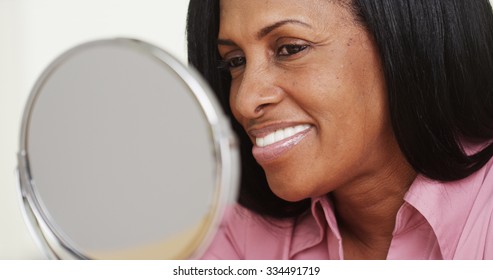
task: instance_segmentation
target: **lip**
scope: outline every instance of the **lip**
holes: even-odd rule
[[[308,128],[295,134],[290,137],[266,146],[261,147],[254,145],[252,149],[252,153],[254,157],[259,164],[265,164],[275,160],[293,148],[305,138],[309,132],[314,128],[310,124]],[[255,137],[263,137],[276,130],[282,128],[290,127],[296,125],[278,125],[276,126],[270,126],[267,128],[251,131],[250,134]]]

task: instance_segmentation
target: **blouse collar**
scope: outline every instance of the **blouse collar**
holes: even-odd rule
[[[410,206],[418,211],[430,225],[436,235],[441,252],[444,259],[452,259],[461,237],[463,229],[466,224],[469,214],[475,203],[487,174],[493,164],[491,160],[485,167],[465,179],[451,182],[441,182],[432,180],[420,175],[416,177],[404,197],[405,202],[398,213],[399,216],[408,211]],[[328,195],[312,199],[310,211],[299,217],[294,228],[290,254],[290,258],[296,254],[321,242],[330,234],[339,242],[338,252],[337,260],[342,254],[341,237],[333,209],[333,205]],[[492,192],[493,187],[488,190]]]

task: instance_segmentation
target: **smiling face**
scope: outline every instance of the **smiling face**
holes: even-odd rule
[[[220,0],[220,26],[218,42],[219,52],[231,74],[230,105],[234,116],[247,132],[254,144],[253,153],[257,161],[263,168],[272,191],[281,198],[291,201],[322,195],[333,190],[377,177],[383,172],[388,172],[389,166],[400,155],[390,125],[384,79],[377,51],[372,38],[363,27],[356,22],[350,10],[336,1],[318,0],[272,0],[268,1]]]

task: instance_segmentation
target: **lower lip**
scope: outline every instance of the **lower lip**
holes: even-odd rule
[[[312,128],[307,129],[281,141],[272,144],[264,147],[261,147],[254,145],[252,149],[252,153],[257,162],[260,164],[268,163],[277,159],[283,155],[286,152],[294,147],[300,142],[304,139],[311,129]]]

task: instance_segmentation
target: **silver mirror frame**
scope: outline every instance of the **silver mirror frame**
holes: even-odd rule
[[[43,251],[49,259],[89,259],[65,240],[47,214],[47,210],[43,207],[36,189],[36,184],[30,170],[27,136],[29,129],[31,114],[40,92],[46,81],[61,64],[69,57],[84,49],[98,45],[115,44],[148,54],[169,67],[178,75],[194,94],[196,100],[202,109],[205,117],[210,125],[210,132],[214,146],[216,173],[215,191],[212,211],[207,229],[201,233],[201,237],[176,259],[196,259],[200,257],[210,242],[217,228],[227,205],[231,203],[236,199],[239,180],[240,161],[238,142],[232,130],[228,119],[224,114],[220,106],[208,85],[194,69],[185,66],[171,55],[165,51],[150,44],[142,41],[126,38],[113,38],[93,41],[76,46],[67,51],[54,60],[44,71],[40,76],[32,89],[24,110],[20,133],[20,143],[18,155],[18,167],[17,171],[18,183],[17,187],[20,192],[21,206],[24,217],[32,234]]]

